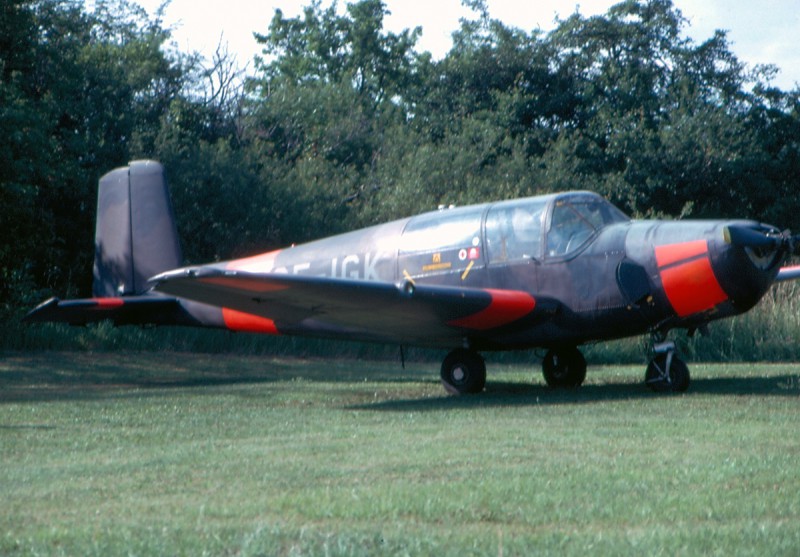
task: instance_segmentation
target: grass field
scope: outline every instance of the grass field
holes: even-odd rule
[[[547,390],[539,374],[520,366],[490,364],[487,393],[454,399],[443,395],[436,364],[400,364],[362,361],[311,361],[170,353],[53,353],[6,353],[0,360],[0,555],[529,555],[533,554],[724,555],[800,555],[800,366],[794,364],[692,365],[693,384],[686,395],[652,395],[641,384],[642,366],[592,368],[582,390],[563,392]]]

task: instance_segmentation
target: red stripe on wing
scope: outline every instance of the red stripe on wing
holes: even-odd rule
[[[534,310],[536,303],[534,297],[525,292],[488,289],[483,290],[492,296],[489,306],[478,312],[465,317],[449,321],[447,325],[477,330],[488,330],[511,323],[527,315]]]
[[[279,291],[288,289],[289,285],[266,282],[257,278],[250,279],[238,277],[215,276],[211,277],[204,277],[197,280],[202,283],[216,285],[238,290],[245,290],[255,293],[262,293]]]
[[[274,321],[270,319],[239,311],[228,308],[222,308],[222,314],[225,325],[229,330],[240,332],[246,332],[276,335],[280,334]]]

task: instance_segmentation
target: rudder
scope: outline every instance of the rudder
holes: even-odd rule
[[[148,278],[167,270],[179,267],[183,263],[174,215],[162,165],[152,160],[132,161],[127,167],[117,168],[99,179],[93,279],[93,296],[98,297],[114,297],[140,294],[149,289]]]

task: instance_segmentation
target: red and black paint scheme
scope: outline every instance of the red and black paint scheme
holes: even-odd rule
[[[480,351],[546,348],[543,369],[547,384],[556,387],[577,387],[585,379],[586,363],[577,346],[588,342],[646,334],[653,335],[655,355],[646,373],[646,383],[655,390],[686,390],[689,382],[688,369],[665,339],[671,328],[699,329],[715,320],[743,313],[755,305],[775,281],[800,278],[799,267],[781,267],[794,249],[795,238],[770,226],[747,220],[693,221],[634,221],[594,192],[570,192],[436,211],[243,259],[184,267],[162,165],[152,161],[135,161],[100,178],[93,298],[84,300],[48,300],[25,317],[30,322],[57,321],[80,325],[108,319],[118,325],[139,324],[205,326],[244,332],[370,341],[449,349],[440,372],[445,389],[455,394],[479,392],[484,388],[486,373]]]

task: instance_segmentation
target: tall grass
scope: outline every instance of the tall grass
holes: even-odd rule
[[[278,337],[232,333],[227,331],[173,327],[151,328],[116,328],[106,323],[84,329],[52,324],[29,326],[21,324],[19,315],[0,325],[0,350],[13,351],[66,350],[105,352],[121,349],[139,351],[175,351],[205,353],[232,353],[246,355],[295,355],[303,357],[336,357],[387,360],[401,358],[398,346],[350,342],[340,342],[292,337]],[[753,310],[741,316],[711,323],[707,336],[699,333],[691,338],[683,331],[674,331],[672,336],[687,359],[695,361],[791,361],[800,360],[800,286],[792,282],[776,285]],[[643,362],[646,355],[647,337],[639,337],[610,342],[599,343],[584,347],[588,362],[598,364]],[[404,356],[409,360],[439,360],[442,351],[415,349],[405,349]],[[532,356],[528,351],[491,355],[492,360],[511,363],[530,360]],[[533,357],[541,353],[533,350]]]
[[[741,316],[712,323],[707,336],[698,335],[692,339],[687,339],[683,346],[684,350],[696,360],[719,360],[748,362],[753,361],[795,361],[800,359],[800,345],[796,342],[800,337],[800,285],[794,282],[775,285],[754,309]]]

